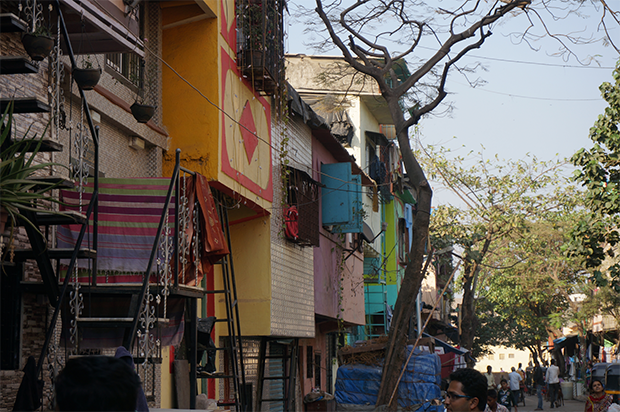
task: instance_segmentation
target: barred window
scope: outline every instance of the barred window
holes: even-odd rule
[[[133,85],[138,88],[143,88],[143,68],[142,59],[137,54],[131,53],[116,53],[112,54],[106,54],[106,66],[110,68],[124,79]]]
[[[294,236],[289,235],[288,229],[286,232],[288,239],[304,246],[319,246],[319,222],[318,183],[311,178],[308,174],[300,170],[288,167],[287,206],[285,209],[285,223],[291,223],[288,217],[292,215],[286,212],[295,207],[298,233]]]

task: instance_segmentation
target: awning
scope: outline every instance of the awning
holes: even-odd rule
[[[566,336],[558,338],[554,340],[553,341],[553,345],[554,349],[561,349],[570,344],[574,344],[577,343],[578,339],[578,335],[568,335],[570,336]]]
[[[429,337],[434,339],[436,346],[439,346],[443,348],[446,353],[450,353],[448,352],[454,353],[458,355],[465,355],[469,353],[469,351],[465,349],[460,349],[453,346],[425,332],[424,331],[423,336],[424,337]]]

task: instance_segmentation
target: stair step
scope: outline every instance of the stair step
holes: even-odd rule
[[[39,147],[39,152],[59,152],[63,151],[63,145],[56,141],[49,138],[43,138]],[[25,148],[18,148],[18,151],[23,152],[23,151],[27,152],[31,152],[37,146],[31,144],[26,147],[27,143],[31,141],[29,140],[25,141],[21,140]],[[11,145],[19,141],[13,140],[12,139],[8,141],[7,145]]]
[[[83,327],[87,327],[94,328],[92,327],[109,328],[126,328],[131,327],[134,319],[130,317],[79,317],[77,320],[78,325]],[[169,319],[165,318],[156,319],[157,324],[161,325],[165,325],[169,324]]]
[[[76,211],[63,211],[62,214],[53,213],[49,212],[37,212],[35,220],[35,225],[40,226],[65,225],[72,224],[86,224],[87,220],[85,215]]]
[[[290,378],[286,376],[267,376],[269,377],[264,377],[261,379],[266,380],[287,380]]]
[[[232,375],[226,375],[222,373],[213,373],[201,372],[197,372],[197,378],[204,379],[230,379],[235,377]]]
[[[40,100],[35,97],[21,97],[17,98],[0,98],[0,111],[4,112],[10,101],[14,101],[13,109],[13,113],[47,113],[51,111],[49,105]]]
[[[0,74],[30,74],[38,72],[38,66],[32,63],[29,57],[23,56],[0,56]]]
[[[74,189],[75,185],[74,181],[63,177],[51,176],[32,176],[25,179],[32,180],[38,182],[42,182],[47,185],[38,185],[38,184],[33,187],[35,190],[46,188],[48,184],[55,185],[54,189]]]
[[[0,16],[0,32],[4,33],[15,32],[25,32],[27,29],[27,23],[19,18],[14,14],[10,13],[2,13]]]
[[[48,256],[53,260],[64,259],[71,259],[74,249],[72,248],[51,248],[47,250]],[[16,249],[14,261],[23,261],[29,259],[35,259],[37,253],[31,249]],[[78,251],[78,258],[96,258],[96,251],[92,249],[83,248]]]

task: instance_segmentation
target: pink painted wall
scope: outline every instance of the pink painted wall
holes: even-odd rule
[[[362,325],[365,323],[363,277],[363,252],[356,252],[345,261],[344,268],[339,268],[343,244],[348,250],[350,246],[344,242],[339,234],[333,234],[321,227],[320,232],[320,247],[314,248],[315,314],[337,320],[340,315],[348,327],[352,324]],[[321,164],[337,163],[335,159],[325,147],[313,138],[312,144],[313,160],[313,178],[320,182],[321,178],[320,174]],[[319,207],[319,220],[322,221],[321,212]],[[350,252],[345,251],[345,257]]]

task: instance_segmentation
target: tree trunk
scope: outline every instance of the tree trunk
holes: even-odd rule
[[[417,205],[413,225],[413,236],[409,259],[395,305],[391,324],[389,332],[382,378],[377,400],[377,406],[390,404],[387,410],[395,410],[397,397],[390,402],[393,393],[398,384],[398,380],[405,360],[405,350],[411,318],[415,310],[415,300],[421,285],[423,278],[422,268],[428,239],[428,231],[430,220],[430,214],[432,191],[426,179],[409,146],[407,130],[399,132],[399,140],[406,169],[414,187],[418,188]]]
[[[474,274],[465,272],[464,277],[465,278],[463,298],[461,308],[460,342],[461,347],[471,350],[473,346],[473,342],[479,323],[475,310],[474,297],[475,292],[474,283]],[[468,367],[473,367],[473,360],[469,359],[467,361]],[[472,266],[466,264],[464,270],[467,270],[467,266]]]

